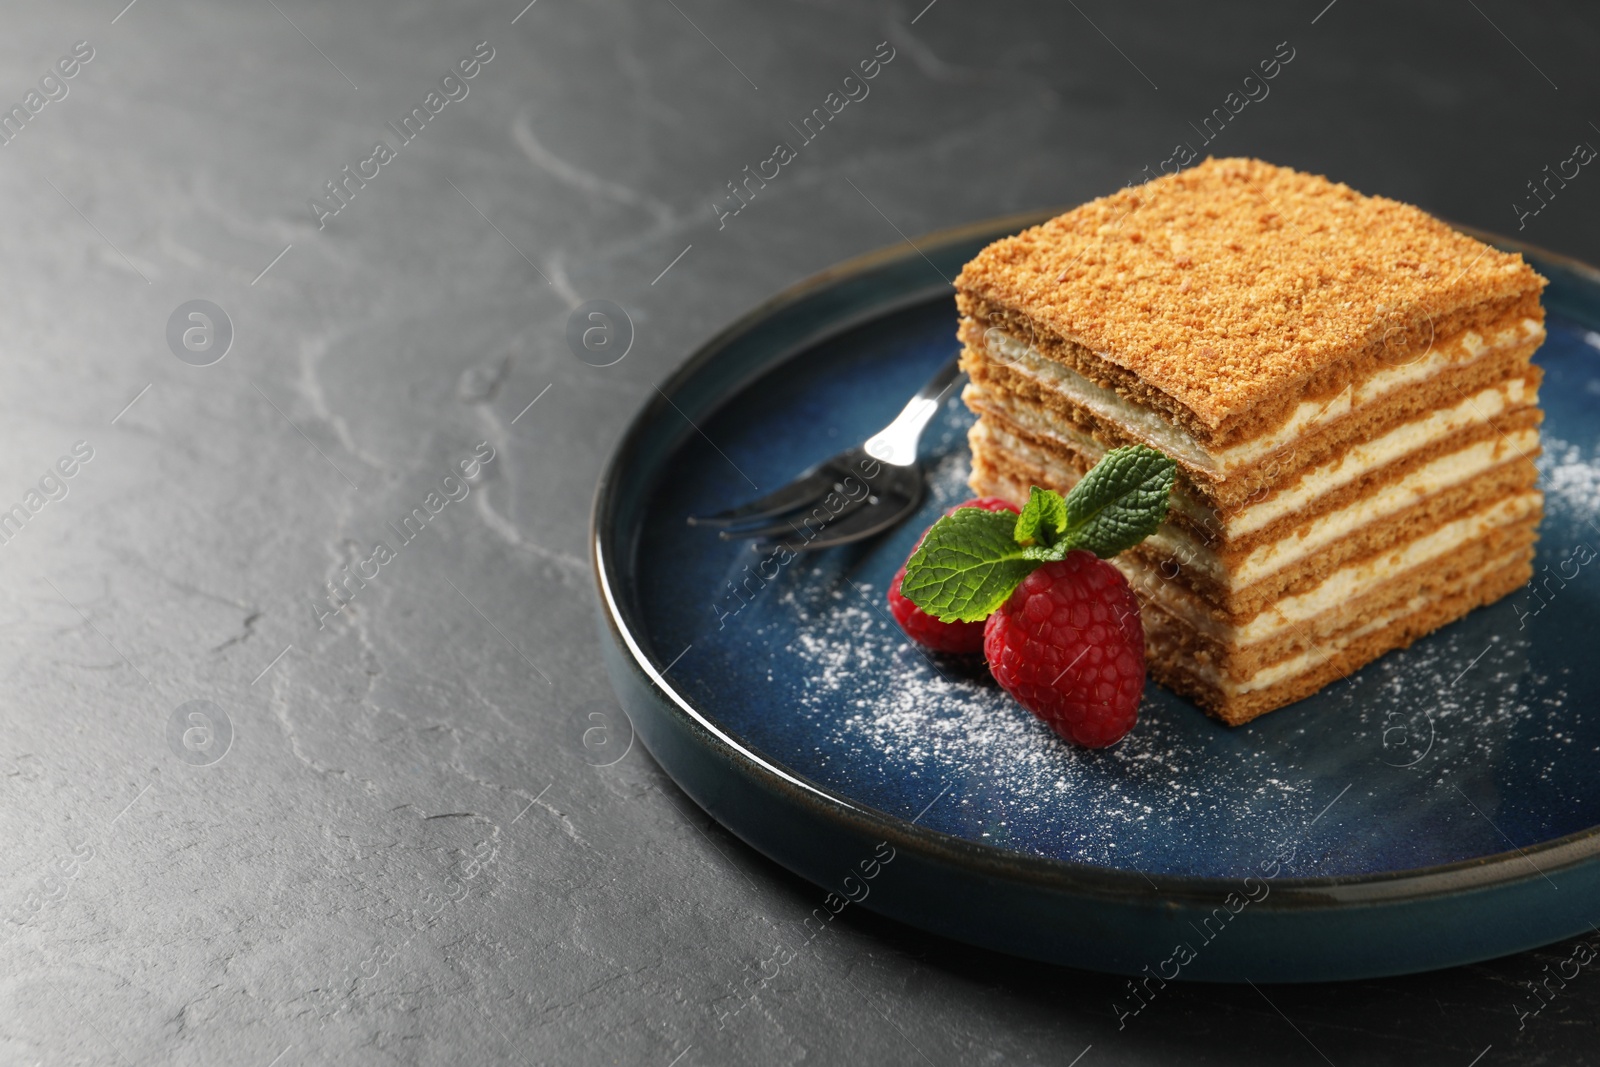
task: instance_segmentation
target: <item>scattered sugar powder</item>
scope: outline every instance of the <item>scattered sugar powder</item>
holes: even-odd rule
[[[1205,826],[1219,863],[1236,851],[1237,865],[1246,867],[1268,851],[1260,838],[1305,826],[1317,798],[1301,773],[1263,774],[1269,762],[1246,746],[1232,746],[1205,774],[1206,789],[1199,788],[1198,762],[1219,758],[1193,742],[1195,709],[1166,698],[1161,714],[1147,716],[1132,736],[1109,751],[1092,752],[1072,747],[999,689],[977,658],[929,654],[907,640],[887,612],[882,585],[845,575],[835,583],[824,566],[797,578],[773,603],[781,617],[762,622],[763,637],[791,634],[783,655],[795,657],[791,669],[793,714],[805,718],[816,751],[794,762],[855,798],[908,817],[949,786],[949,794],[921,820],[925,825],[1026,852],[1152,871],[1168,869],[1168,861],[1151,843],[1169,841],[1174,830]],[[1202,735],[1216,731],[1202,722]]]
[[[1514,617],[1481,618],[1383,659],[1314,698],[1321,706],[1235,731],[1211,724],[1190,704],[1151,686],[1134,733],[1110,750],[1088,751],[1067,744],[995,685],[980,661],[927,653],[904,638],[882,603],[883,586],[851,578],[828,590],[803,582],[776,601],[791,616],[781,628],[796,635],[786,651],[799,678],[792,713],[807,720],[813,774],[858,800],[907,817],[949,785],[950,793],[921,821],[939,830],[1025,852],[1128,869],[1219,875],[1246,873],[1284,843],[1298,843],[1298,875],[1357,873],[1405,848],[1423,865],[1503,850],[1497,829],[1459,827],[1473,813],[1459,797],[1469,795],[1519,841],[1535,841],[1568,828],[1546,824],[1545,816],[1584,799],[1566,796],[1549,767],[1565,755],[1593,756],[1596,734],[1567,696],[1571,664],[1538,664],[1530,634],[1515,632]],[[1313,819],[1348,784],[1357,792],[1345,801],[1349,823],[1336,811],[1313,826]],[[1503,797],[1510,766],[1518,782],[1532,782],[1536,796]]]
[[[1584,448],[1546,433],[1542,437],[1543,452],[1538,461],[1542,487],[1545,491],[1547,509],[1562,509],[1581,521],[1595,518],[1600,511],[1600,462]]]

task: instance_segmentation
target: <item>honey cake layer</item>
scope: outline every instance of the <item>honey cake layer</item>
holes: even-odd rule
[[[1190,169],[1103,197],[981,250],[955,281],[966,314],[981,300],[992,323],[1000,311],[1024,315],[1041,331],[1086,350],[1173,404],[1173,415],[1225,441],[1251,424],[1277,425],[1304,395],[1333,394],[1383,361],[1396,332],[1420,338],[1426,326],[1443,337],[1487,308],[1507,310],[1537,295],[1545,283],[1517,254],[1498,251],[1409,205],[1357,192],[1327,179],[1248,159],[1210,159]]]
[[[1527,495],[1537,504],[1535,463],[1519,454],[1513,455],[1458,483],[1415,500],[1402,493],[1395,509],[1382,516],[1347,529],[1329,528],[1266,545],[1265,563],[1250,571],[1230,570],[1205,549],[1186,544],[1170,522],[1145,541],[1122,555],[1139,560],[1166,580],[1187,590],[1236,623],[1245,623],[1284,597],[1302,594],[1317,586],[1331,572],[1350,563],[1380,557],[1431,530],[1490,503]],[[1015,500],[1024,499],[1031,484],[1042,484],[1034,472],[1023,471],[1001,454],[998,465],[980,439],[974,451],[971,484],[978,493]]]
[[[1349,565],[1329,575],[1320,585],[1302,595],[1284,598],[1245,624],[1237,626],[1204,602],[1134,558],[1117,561],[1143,604],[1166,614],[1184,629],[1184,647],[1220,679],[1247,685],[1262,671],[1293,656],[1322,647],[1366,620],[1392,614],[1396,607],[1422,591],[1445,592],[1466,581],[1465,576],[1492,560],[1529,546],[1535,537],[1531,522],[1539,515],[1538,501],[1522,498],[1501,506],[1491,506],[1440,527],[1381,559]]]
[[[1509,448],[1531,458],[1539,445],[1534,430],[1542,423],[1542,410],[1527,402],[1522,380],[1515,379],[1400,427],[1381,438],[1358,445],[1302,474],[1295,484],[1228,514],[1204,505],[1181,480],[1174,488],[1168,521],[1172,528],[1168,534],[1197,550],[1204,548],[1226,560],[1240,560],[1296,532],[1304,535],[1310,526],[1334,510],[1372,509],[1387,487],[1402,481],[1406,492],[1424,495],[1476,473],[1470,456],[1455,456],[1472,445],[1488,442],[1496,459]],[[1104,453],[1038,433],[984,407],[985,414],[969,433],[970,446],[995,462],[1006,461],[1039,480],[1037,484],[1060,491],[1070,488]]]
[[[1271,410],[1254,411],[1251,418],[1236,420],[1224,434],[1195,421],[1181,405],[1093,352],[1057,338],[1026,316],[994,309],[958,292],[959,336],[989,361],[1000,366],[1018,366],[1071,381],[1081,391],[1114,398],[1139,409],[1147,418],[1160,418],[1192,442],[1194,448],[1209,451],[1248,450],[1249,443],[1291,432],[1310,415],[1322,413],[1347,390],[1375,393],[1392,380],[1406,381],[1449,362],[1465,362],[1478,356],[1481,346],[1494,343],[1510,328],[1521,330],[1525,338],[1544,339],[1544,314],[1536,291],[1511,300],[1484,304],[1412,331],[1391,330],[1383,335],[1378,352],[1360,374],[1334,365],[1293,393],[1286,393]]]
[[[1158,683],[1189,698],[1229,725],[1238,725],[1311,695],[1330,683],[1348,675],[1390,651],[1401,648],[1477,608],[1501,599],[1525,584],[1532,577],[1532,520],[1525,527],[1528,545],[1517,547],[1457,581],[1453,586],[1419,593],[1394,613],[1366,621],[1317,653],[1294,662],[1282,660],[1275,675],[1260,677],[1261,685],[1247,688],[1224,682],[1205,671],[1184,647],[1185,630],[1158,608],[1144,616],[1148,670]]]
[[[1383,382],[1348,391],[1307,412],[1298,426],[1219,453],[1210,451],[1154,413],[1057,371],[1041,372],[1018,357],[1005,362],[992,357],[993,338],[974,337],[969,323],[958,330],[964,345],[962,363],[975,389],[966,394],[970,406],[981,411],[985,405],[1042,434],[1056,433],[1085,445],[1092,440],[1105,448],[1140,442],[1163,451],[1179,464],[1182,479],[1211,506],[1226,511],[1275,492],[1307,467],[1326,461],[1354,443],[1368,440],[1497,382],[1522,377],[1535,392],[1542,372],[1528,361],[1545,335],[1526,321],[1506,324],[1487,341],[1475,334],[1449,342],[1446,348],[1471,348],[1471,359],[1426,358],[1394,370]]]

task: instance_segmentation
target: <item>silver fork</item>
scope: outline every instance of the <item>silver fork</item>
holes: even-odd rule
[[[861,445],[836,454],[807,469],[782,488],[743,505],[711,515],[689,517],[689,524],[720,527],[719,536],[725,540],[748,538],[782,541],[794,551],[815,550],[845,544],[879,534],[906,519],[920,503],[925,487],[924,473],[917,461],[918,440],[946,394],[960,377],[959,356],[952,357],[924,384],[893,421]]]

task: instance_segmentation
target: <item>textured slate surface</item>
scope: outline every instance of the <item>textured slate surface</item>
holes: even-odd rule
[[[752,999],[745,988],[822,897],[711,825],[635,747],[612,709],[598,662],[584,544],[590,490],[610,444],[631,412],[697,341],[784,285],[899,236],[1112,190],[1171,155],[1175,141],[1205,150],[1258,155],[1409,200],[1460,221],[1512,232],[1527,186],[1570,155],[1595,118],[1594,13],[1574,3],[1533,12],[1501,1],[1420,6],[1402,13],[1345,0],[1204,11],[1095,4],[183,3],[151,0],[10,5],[0,34],[0,101],[25,106],[23,129],[0,148],[5,328],[0,332],[0,509],[23,508],[19,530],[0,528],[0,1063],[1547,1063],[1593,1058],[1600,979],[1580,970],[1537,1016],[1522,984],[1578,952],[1578,942],[1458,971],[1340,987],[1169,987],[1119,1031],[1116,979],[1022,964],[936,941],[849,911]],[[895,57],[739,214],[722,219],[728,183],[790,131],[885,40]],[[1523,237],[1590,259],[1600,258],[1599,180],[1585,170],[1527,220]],[[566,347],[571,309],[590,299],[611,299],[636,328],[628,357],[609,368],[580,362]],[[232,322],[227,355],[208,367],[168,347],[168,320],[180,304],[212,300]],[[398,121],[482,40],[494,51],[472,80],[406,144],[385,124]],[[1294,58],[1207,148],[1192,128],[1287,40]],[[320,230],[308,201],[385,139],[395,149]],[[94,56],[28,112],[25,94],[86,40]],[[331,613],[324,583],[363,568],[347,608]],[[493,450],[473,481],[445,481],[483,443]],[[422,508],[421,534],[403,545],[388,525]]]

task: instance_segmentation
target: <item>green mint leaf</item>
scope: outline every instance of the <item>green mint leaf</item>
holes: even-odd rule
[[[1087,549],[1102,558],[1109,558],[1147,538],[1165,521],[1177,465],[1161,452],[1141,445],[1113,449],[1083,477],[1064,499],[1069,517],[1065,540],[1073,548]]]
[[[1105,559],[1132,546],[1156,530],[1166,517],[1176,465],[1162,453],[1142,445],[1111,450],[1066,496],[1035,487],[1020,515],[963,507],[935,522],[908,563],[900,592],[926,613],[946,622],[980,622],[1002,606],[1023,579],[1043,563],[1062,560],[1073,549],[1086,549]]]
[[[1023,548],[1023,557],[1036,563],[1052,562],[1062,560],[1075,546],[1064,538],[1053,545],[1034,545]]]
[[[1040,545],[1048,546],[1056,544],[1068,527],[1068,510],[1064,498],[1058,493],[1033,486],[1028,500],[1015,522],[1014,539],[1023,546]]]
[[[1014,538],[1015,521],[1009,512],[992,512],[978,508],[961,508],[936,522],[908,563],[900,592],[920,608],[944,622],[981,621],[1004,603],[1018,584],[1043,561],[1028,555],[1035,550],[1020,546]]]

